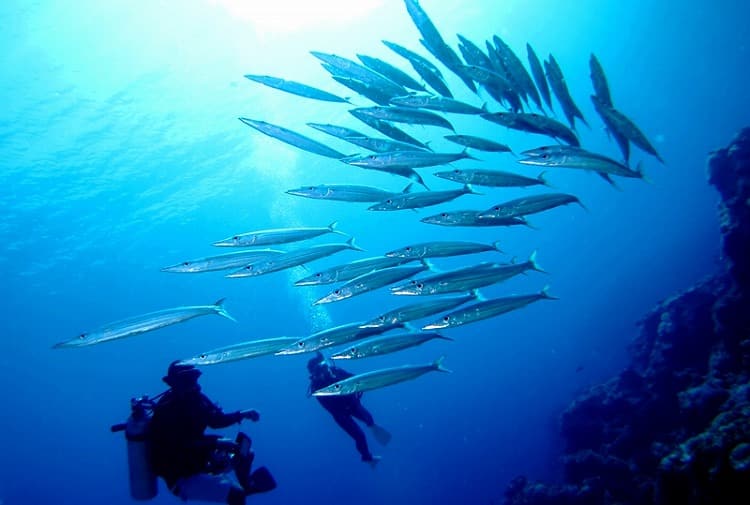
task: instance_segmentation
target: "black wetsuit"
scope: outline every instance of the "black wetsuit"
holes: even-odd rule
[[[242,417],[239,412],[225,413],[202,393],[197,385],[193,390],[176,392],[173,388],[165,393],[154,408],[150,426],[151,456],[154,472],[164,479],[171,490],[179,478],[207,472],[209,462],[215,450],[218,436],[203,434],[208,427],[219,429],[241,422]]]
[[[316,398],[325,409],[329,411],[338,425],[354,439],[358,451],[362,457],[362,461],[372,461],[373,457],[369,450],[366,435],[353,418],[361,420],[369,427],[374,425],[373,417],[367,409],[360,403],[362,392],[349,395],[335,396],[317,396]],[[332,366],[329,374],[316,374],[311,377],[311,390],[314,391],[354,375],[338,367]]]

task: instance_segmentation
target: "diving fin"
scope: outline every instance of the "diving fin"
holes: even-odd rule
[[[388,444],[391,440],[392,436],[386,429],[374,423],[370,428],[373,435],[376,440],[380,444],[384,446]]]
[[[261,493],[270,491],[276,488],[277,486],[276,482],[269,470],[265,467],[260,467],[250,475],[250,484],[248,489],[246,489],[247,494]]]

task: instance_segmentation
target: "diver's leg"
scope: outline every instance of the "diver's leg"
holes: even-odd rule
[[[373,457],[369,450],[366,437],[363,431],[350,415],[344,414],[337,414],[333,416],[338,425],[350,436],[354,439],[357,449],[361,456],[363,461],[372,461]]]
[[[198,474],[188,477],[178,479],[173,490],[175,494],[185,501],[191,500],[208,502],[213,503],[228,503],[232,505],[243,505],[245,501],[237,501],[238,492],[244,496],[245,492],[234,482],[223,475],[202,474]]]
[[[356,418],[364,422],[366,426],[371,427],[374,425],[374,420],[371,414],[362,404],[358,402],[356,406],[352,410],[352,415]]]

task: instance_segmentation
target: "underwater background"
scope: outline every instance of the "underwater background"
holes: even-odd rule
[[[307,398],[306,356],[271,356],[203,368],[203,391],[227,410],[257,408],[262,421],[241,427],[253,437],[258,463],[270,467],[280,486],[270,494],[250,498],[263,503],[499,503],[507,483],[519,473],[550,481],[560,479],[558,416],[574,395],[622,369],[637,322],[655,303],[714,271],[720,254],[715,191],[706,184],[705,157],[747,123],[750,102],[745,24],[750,7],[735,1],[646,2],[526,1],[420,2],[448,43],[455,47],[457,32],[479,43],[497,33],[523,58],[528,41],[540,56],[553,53],[591,128],[578,126],[584,148],[618,157],[590,103],[589,56],[593,51],[604,66],[615,102],[655,143],[666,164],[635,150],[650,181],[618,180],[619,191],[591,173],[551,169],[545,176],[556,190],[577,195],[586,207],[567,206],[529,217],[534,228],[446,228],[419,223],[420,218],[445,209],[482,208],[538,190],[475,188],[482,192],[421,212],[369,212],[366,204],[318,201],[286,195],[287,188],[325,183],[369,184],[399,192],[408,181],[308,153],[255,132],[237,120],[241,115],[297,130],[349,155],[360,150],[306,127],[305,122],[333,123],[364,130],[348,113],[349,105],[308,100],[248,81],[243,74],[267,74],[303,82],[347,97],[352,94],[331,80],[309,51],[378,56],[411,71],[379,41],[386,38],[427,55],[401,0],[344,2],[134,1],[11,1],[0,3],[0,215],[2,314],[1,391],[5,391],[0,422],[0,503],[129,503],[124,439],[108,428],[128,416],[130,397],[163,391],[161,379],[170,361],[239,341],[280,336],[302,336],[335,325],[370,318],[407,301],[383,290],[329,305],[310,305],[331,287],[294,287],[293,281],[310,273],[301,268],[248,279],[226,279],[221,272],[176,275],[159,271],[169,264],[222,252],[209,244],[232,234],[267,228],[337,225],[367,252],[347,251],[309,265],[310,271],[428,240],[499,241],[504,253],[433,260],[440,270],[478,261],[523,259],[534,251],[548,275],[533,272],[481,291],[486,297],[538,292],[546,284],[559,301],[545,301],[505,315],[444,332],[455,342],[436,341],[396,354],[342,364],[353,372],[445,357],[452,374],[433,374],[364,395],[363,403],[394,436],[388,447],[370,446],[383,459],[375,471],[360,462],[352,442],[313,399]],[[237,323],[210,316],[131,338],[79,349],[53,350],[51,345],[113,320],[179,305],[207,305],[223,297]],[[462,116],[453,122],[461,132],[493,138],[519,151],[554,142]],[[511,155],[471,151],[480,161],[460,160],[454,166],[496,168],[536,176]],[[411,126],[404,129],[437,150],[456,152],[436,128]],[[473,96],[454,74],[443,71],[457,98],[502,111],[487,95]],[[433,190],[456,187],[429,174],[445,168],[419,170]],[[154,503],[177,502],[163,487]],[[328,234],[313,243],[338,242],[342,237]],[[370,105],[365,98],[351,97],[356,106]]]

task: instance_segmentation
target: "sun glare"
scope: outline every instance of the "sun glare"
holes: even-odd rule
[[[322,25],[339,25],[364,16],[382,4],[384,0],[318,0],[314,1],[304,0],[209,0],[214,4],[218,5],[225,9],[234,17],[251,23],[260,32],[268,32],[283,33],[318,27]]]

